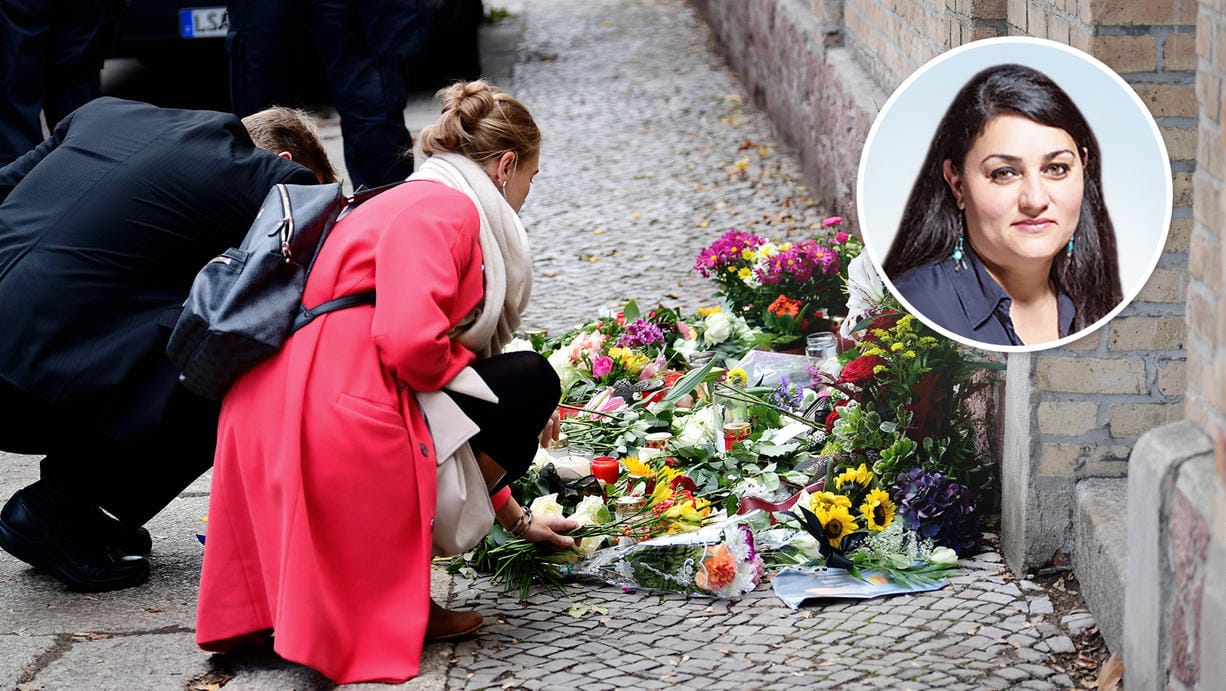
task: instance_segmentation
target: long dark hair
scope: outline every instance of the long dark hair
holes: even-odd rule
[[[1102,194],[1100,146],[1086,119],[1065,92],[1041,72],[1021,65],[1007,64],[985,69],[974,76],[956,95],[939,125],[906,204],[900,224],[882,269],[892,279],[917,266],[952,258],[955,243],[963,230],[962,213],[943,175],[943,161],[948,160],[960,172],[968,152],[993,116],[1016,113],[1043,125],[1062,129],[1070,135],[1080,152],[1085,149],[1084,191],[1072,258],[1060,251],[1053,260],[1050,275],[1053,285],[1071,298],[1077,311],[1072,330],[1083,329],[1104,316],[1122,301],[1115,234]]]

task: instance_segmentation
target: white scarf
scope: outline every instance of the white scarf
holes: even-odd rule
[[[484,300],[448,334],[483,359],[500,352],[521,322],[521,316],[528,303],[532,282],[529,246],[524,227],[519,217],[499,192],[486,172],[472,160],[460,154],[445,152],[431,155],[409,179],[437,181],[464,193],[474,202],[480,218],[479,240],[483,259]]]

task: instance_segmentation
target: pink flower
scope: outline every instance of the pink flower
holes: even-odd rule
[[[603,378],[611,372],[613,367],[613,361],[611,357],[607,356],[600,356],[595,359],[592,364],[592,376],[597,379]]]
[[[831,227],[832,226],[841,225],[844,219],[840,216],[832,216],[823,220],[821,224],[823,228]]]
[[[625,406],[625,400],[619,396],[611,396],[603,403],[598,407],[598,412],[609,413],[616,412]]]
[[[692,330],[690,328],[685,322],[677,321],[676,325],[678,332],[683,339],[689,340],[693,338]]]
[[[850,237],[851,236],[847,233],[841,231],[836,234],[835,239],[835,244],[843,244],[847,242]]]

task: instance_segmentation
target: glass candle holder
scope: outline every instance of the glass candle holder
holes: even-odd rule
[[[616,457],[610,456],[597,456],[591,460],[591,473],[600,480],[608,484],[612,484],[616,483],[620,475],[620,463]]]
[[[747,421],[736,420],[727,422],[723,425],[724,443],[724,447],[725,451],[731,451],[734,446],[738,443],[749,437],[752,432],[751,424]]]
[[[669,443],[673,435],[668,432],[654,432],[646,435],[646,447],[663,451],[667,451]]]

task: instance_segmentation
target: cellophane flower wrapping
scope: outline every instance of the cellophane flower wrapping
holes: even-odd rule
[[[755,589],[760,582],[764,571],[762,558],[755,548],[752,530],[743,523],[708,526],[696,531],[652,539],[636,543],[599,550],[590,558],[570,568],[569,573],[574,576],[596,578],[624,588],[648,588],[723,598],[737,597]]]

